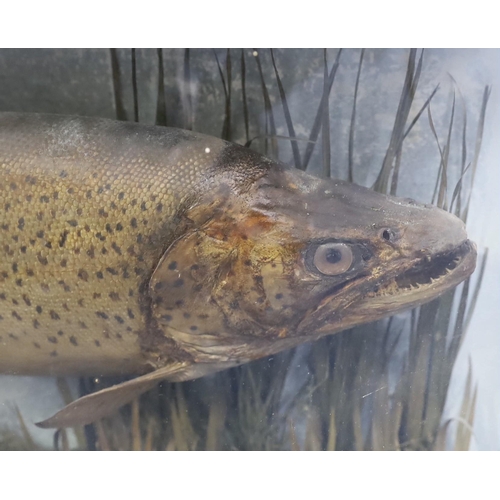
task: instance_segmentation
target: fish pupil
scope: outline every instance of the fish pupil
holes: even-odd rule
[[[334,248],[331,248],[326,251],[325,258],[328,263],[333,264],[338,263],[342,258],[342,254],[339,250]]]

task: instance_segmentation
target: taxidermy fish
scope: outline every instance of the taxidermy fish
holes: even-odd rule
[[[249,149],[215,138],[183,130],[92,118],[34,114],[0,113],[0,373],[29,375],[138,375],[133,379],[79,399],[39,425],[43,427],[63,427],[95,421],[154,386],[159,380],[184,381],[235,366],[429,301],[467,278],[475,270],[476,252],[460,219],[435,207],[380,194],[342,181],[320,179],[270,160]]]

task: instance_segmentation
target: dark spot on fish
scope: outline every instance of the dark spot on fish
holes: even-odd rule
[[[163,209],[163,205],[164,204],[160,203],[156,206],[156,211],[159,213],[161,213]]]
[[[33,326],[35,329],[39,329],[38,328],[40,325],[39,321],[36,319],[34,319],[33,322]]]
[[[182,287],[184,284],[184,280],[181,278],[177,279],[173,282],[173,287],[178,288],[178,287]]]
[[[137,228],[137,222],[136,218],[132,218],[130,222],[130,223],[133,228]]]
[[[9,229],[9,225],[7,224],[3,224],[2,223],[1,228],[4,230],[8,231]]]
[[[146,211],[147,210],[146,203],[144,202],[142,202],[140,206],[142,211]]]
[[[168,269],[171,270],[175,270],[177,267],[177,263],[178,262],[174,261],[172,262],[168,265]]]
[[[93,198],[92,197],[92,192],[91,190],[87,190],[86,194],[86,198],[89,199]]]
[[[86,252],[89,257],[93,259],[94,257],[95,259],[95,251],[94,246],[92,246],[86,251],[88,252]]]
[[[84,281],[88,281],[89,276],[87,272],[85,270],[81,269],[80,269],[77,276]]]
[[[116,336],[117,339],[122,340],[123,337],[122,336],[120,333],[117,333]]]
[[[34,347],[38,349],[42,348],[41,347],[39,343],[37,342],[33,342]]]
[[[275,297],[277,300],[281,300],[283,298],[283,294],[281,293],[279,293],[275,295]]]
[[[122,252],[120,247],[114,242],[113,242],[111,246],[114,251],[119,255],[122,255]]]
[[[99,340],[94,340],[95,345],[98,347],[100,347],[101,344],[100,344]]]
[[[114,301],[119,301],[120,299],[120,297],[118,293],[116,292],[110,292],[109,295],[110,299]]]
[[[48,335],[47,340],[50,342],[56,344],[54,343],[58,343],[58,341],[56,337],[54,336],[49,336]]]
[[[170,315],[162,315],[161,318],[166,321],[170,321],[172,320],[172,316]]]
[[[16,312],[18,311],[12,311],[12,316],[18,320],[18,321],[22,321],[22,317]]]
[[[62,169],[59,175],[62,179],[63,178],[67,177],[68,174],[67,171],[63,170]]]
[[[110,224],[108,222],[105,227],[106,230],[108,234],[112,234],[113,232],[113,230]]]
[[[15,273],[19,272],[18,271],[18,265],[17,263],[13,263],[12,266],[12,271]]]
[[[52,247],[52,245],[50,241],[48,242],[46,242],[45,245],[46,248],[51,249]]]
[[[52,357],[57,357],[58,354],[56,350],[55,350],[51,352],[50,355]]]
[[[114,317],[117,322],[121,324],[123,324],[125,321],[121,316],[117,315],[114,316]]]
[[[123,225],[121,223],[117,223],[116,228],[117,231],[122,231],[123,229]]]
[[[108,217],[108,213],[102,208],[100,208],[98,212],[99,216],[104,217],[104,218]]]
[[[40,202],[43,203],[48,203],[49,201],[49,197],[45,195],[44,195],[40,197]]]
[[[183,314],[184,318],[189,319],[191,317],[190,313],[186,312],[184,313]]]
[[[129,307],[127,310],[127,313],[130,319],[134,319],[134,317],[135,317],[133,312]]]
[[[101,293],[94,292],[93,295],[93,299],[97,299],[101,298]]]
[[[18,305],[19,303],[16,299],[12,299],[12,303],[15,305]]]
[[[63,303],[62,306],[65,311],[69,312],[70,310],[67,304],[68,303]]]
[[[61,247],[61,248],[65,245],[69,231],[65,230],[64,230],[60,237],[59,242],[59,247]]]
[[[179,307],[183,306],[184,305],[184,301],[182,300],[177,300],[175,303],[176,306]]]
[[[236,299],[229,304],[230,309],[235,310],[239,309],[239,303]]]
[[[190,329],[191,331],[195,331],[199,328],[197,326],[193,325],[191,327],[190,325]]]
[[[74,194],[74,188],[71,187],[67,189],[67,193],[71,195]]]
[[[23,295],[22,297],[27,306],[31,306],[31,301],[27,295]]]
[[[56,191],[54,191],[53,194],[53,199],[56,200],[59,198],[59,193]]]
[[[154,287],[155,290],[157,291],[162,289],[164,285],[164,283],[162,282],[157,282]]]
[[[16,279],[16,282],[15,282],[17,286],[22,286],[23,282],[22,284],[22,279]]]
[[[48,312],[50,313],[49,314],[52,320],[60,320],[60,316],[54,311],[52,310]]]
[[[41,283],[40,286],[41,290],[45,292],[49,292],[50,290],[50,289],[49,285],[45,283]]]
[[[101,241],[105,241],[106,239],[106,238],[101,232],[97,232],[96,235],[97,238]]]
[[[125,194],[123,191],[118,194],[118,198],[119,200],[123,200],[125,195]]]
[[[99,271],[95,273],[97,274],[96,275],[98,279],[103,279],[104,277],[102,272],[100,271]]]
[[[37,305],[36,308],[36,312],[39,314],[41,314],[43,309],[42,308],[40,305]]]
[[[262,297],[258,297],[256,300],[256,302],[260,304],[264,303],[265,299]]]
[[[200,267],[196,264],[192,265],[190,269],[194,271],[198,270],[199,268]]]
[[[108,268],[107,266],[106,271],[109,273],[114,276],[118,275],[118,271],[116,271],[116,269],[109,267]]]
[[[12,333],[9,333],[8,336],[14,340],[18,340],[18,336]]]
[[[34,271],[31,269],[27,269],[26,271],[27,275],[31,277],[34,276]]]
[[[77,339],[73,336],[70,336],[69,339],[70,343],[75,346],[79,346],[78,345]]]
[[[101,311],[97,311],[96,313],[96,317],[97,316],[101,318],[106,320],[109,319],[109,316],[105,313]]]
[[[204,320],[208,318],[210,316],[207,314],[202,314],[198,315],[199,320],[200,319],[203,319]]]
[[[193,287],[193,291],[198,292],[202,290],[203,286],[200,282],[199,284],[194,285]]]
[[[143,240],[143,235],[139,233],[136,238],[136,242],[139,244],[142,244]]]
[[[82,298],[78,299],[77,304],[81,307],[85,307],[84,304],[84,300],[85,299]]]
[[[6,300],[6,294],[4,293],[0,293],[0,300]]]
[[[10,189],[12,190],[16,190],[17,188],[17,186],[15,182],[11,182],[10,185]]]
[[[110,336],[109,332],[105,330],[103,333],[103,335],[106,339],[110,339]]]
[[[64,334],[65,333],[61,330],[60,329],[57,333],[58,336],[63,336]]]

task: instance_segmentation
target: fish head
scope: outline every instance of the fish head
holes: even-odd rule
[[[238,364],[366,322],[373,321],[428,301],[461,282],[473,272],[476,260],[475,246],[467,238],[463,221],[433,206],[376,193],[368,189],[341,181],[320,179],[280,165],[274,165],[252,183],[221,183],[216,191],[211,191],[187,213],[193,225],[165,251],[150,281],[153,315],[161,329],[199,362],[221,362]]]

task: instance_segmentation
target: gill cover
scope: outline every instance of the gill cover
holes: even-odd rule
[[[201,229],[188,233],[172,244],[162,257],[150,281],[150,292],[153,304],[153,317],[168,335],[183,343],[210,346],[217,344],[226,336],[234,341],[235,337],[267,335],[279,334],[279,327],[293,317],[293,305],[296,300],[293,281],[299,255],[282,241],[279,234],[279,225],[271,225],[264,215],[249,214],[238,220],[225,216],[223,221],[212,220]]]

